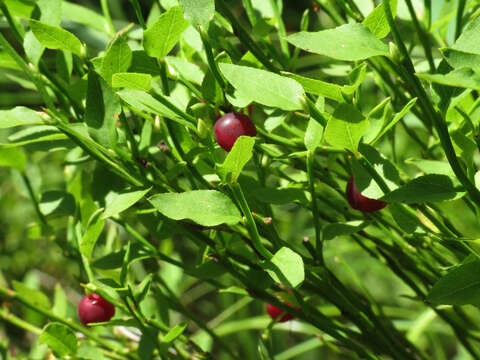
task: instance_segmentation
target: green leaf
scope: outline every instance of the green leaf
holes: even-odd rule
[[[144,112],[151,113],[162,116],[166,117],[174,121],[195,131],[197,130],[194,125],[180,117],[149,94],[143,91],[135,90],[122,90],[117,93],[121,99],[134,108],[139,111]]]
[[[186,18],[192,25],[196,26],[200,26],[207,30],[209,22],[213,19],[215,11],[215,4],[214,0],[180,0],[179,2],[183,9]]]
[[[25,154],[22,150],[15,148],[0,148],[0,167],[10,167],[22,172],[25,168],[26,162],[27,160]]]
[[[450,165],[447,161],[432,160],[420,159],[410,158],[412,159],[406,159],[405,162],[413,165],[426,174],[437,174],[450,176],[454,176],[454,173]]]
[[[404,106],[400,112],[396,113],[392,120],[390,122],[386,122],[384,123],[382,128],[375,138],[369,143],[372,145],[374,144],[391,129],[395,126],[394,125],[404,117],[416,103],[417,99],[418,98],[413,98]],[[385,120],[387,119],[386,117]]]
[[[368,224],[364,221],[360,220],[351,221],[340,223],[330,223],[325,226],[323,230],[323,236],[324,240],[329,240],[333,239],[338,236],[342,236],[349,235],[353,234],[363,229]]]
[[[470,68],[458,68],[446,74],[416,74],[420,78],[431,82],[453,87],[470,88],[468,89],[480,90],[480,72],[474,70]]]
[[[478,40],[480,36],[480,16],[475,17],[463,31],[459,38],[456,41],[452,47],[454,49],[462,51],[469,53],[480,54],[480,44]]]
[[[391,101],[391,97],[388,97],[379,104],[372,109],[367,116],[367,118],[369,121],[369,130],[365,133],[363,141],[367,143],[371,143],[380,132],[385,123],[388,121],[389,115],[389,105]]]
[[[480,68],[480,54],[473,54],[449,48],[441,49],[443,56],[450,66],[454,68],[460,68],[465,67],[469,68],[476,69]]]
[[[374,169],[376,173],[388,187],[391,190],[397,189],[400,182],[400,177],[397,168],[382,154],[372,146],[362,143],[359,147],[359,151]],[[352,165],[352,172],[354,175],[354,181],[357,188],[364,196],[374,199],[378,199],[384,195],[384,192],[377,182],[372,176],[370,172],[366,170],[364,166],[356,158],[352,158],[351,167]]]
[[[287,72],[282,72],[282,75],[284,75],[295,80],[300,83],[306,92],[311,94],[318,95],[341,102],[344,100],[342,96],[341,86],[336,84],[330,83],[316,79],[309,78],[295,74]]]
[[[323,133],[324,129],[315,119],[310,118],[308,122],[307,128],[305,132],[304,138],[304,142],[307,149],[312,151],[321,145],[321,142],[323,137]]]
[[[283,247],[277,251],[273,257],[268,261],[264,262],[262,265],[266,270],[274,281],[281,283],[290,288],[294,288],[298,286],[303,282],[305,277],[303,260],[301,256],[287,247]]]
[[[105,222],[101,216],[101,210],[98,210],[91,216],[88,223],[87,228],[80,242],[80,251],[86,258],[90,258],[96,243],[99,237],[103,230]]]
[[[124,193],[116,194],[107,202],[106,207],[104,213],[101,218],[105,219],[114,216],[131,207],[145,196],[152,188],[147,189],[143,190],[132,191]]]
[[[41,44],[47,48],[52,49],[59,49],[69,51],[81,57],[82,51],[82,45],[80,41],[76,36],[69,32],[59,27],[48,25],[39,21],[35,20],[29,20],[29,24],[32,31]]]
[[[66,317],[67,313],[68,302],[67,297],[65,292],[59,283],[55,284],[54,303],[52,309],[52,313],[63,318]]]
[[[450,271],[434,284],[427,297],[427,301],[428,301],[436,305],[461,305],[472,304],[476,305],[480,304],[480,280],[478,276],[480,272],[480,261],[476,260],[476,261],[466,263],[457,267]]]
[[[129,72],[140,73],[144,73],[149,74],[153,76],[157,76],[160,75],[160,68],[157,59],[151,57],[144,51],[132,51],[132,59],[130,68],[128,70]]]
[[[170,343],[174,341],[176,339],[183,333],[187,326],[187,322],[183,322],[170,329],[165,335],[162,339],[163,343]]]
[[[227,156],[223,164],[219,166],[218,173],[223,181],[227,183],[235,183],[240,175],[243,168],[248,162],[251,158],[253,154],[253,149],[255,142],[255,138],[248,136],[240,136],[235,142],[233,147]]]
[[[325,140],[332,146],[343,149],[347,149],[353,152],[357,152],[358,145],[363,135],[368,128],[369,122],[353,105],[342,103],[336,109],[327,124],[325,131]]]
[[[172,66],[178,74],[187,80],[194,83],[194,84],[201,85],[204,79],[204,75],[200,67],[193,63],[191,63],[182,58],[173,56],[167,56],[165,59],[168,65]]]
[[[388,56],[389,52],[388,46],[374,36],[367,27],[361,24],[354,23],[340,26],[334,29],[330,29],[317,32],[301,32],[287,36],[287,41],[294,45],[306,51],[323,55],[339,60],[356,61],[366,59],[373,56],[377,56],[381,55]]]
[[[79,349],[78,347],[77,355],[80,359],[91,360],[105,360],[105,358],[98,348],[95,346],[86,342],[81,342]]]
[[[39,114],[35,111],[31,109],[24,107],[20,106],[12,109],[6,110],[0,110],[0,129],[9,128],[17,126],[26,125],[44,124]]]
[[[119,100],[109,85],[93,70],[88,73],[88,84],[85,116],[84,120],[88,127],[88,132],[92,138],[105,147],[112,147],[116,145],[117,137],[117,128],[116,130],[117,117],[121,110],[121,105]]]
[[[24,300],[25,300],[37,307],[46,310],[50,310],[51,306],[49,298],[45,294],[39,290],[33,289],[22,283],[17,281],[12,282],[13,287],[17,294],[17,296]]]
[[[301,85],[297,81],[267,71],[244,66],[235,65],[226,63],[220,63],[219,66],[223,74],[232,85],[236,89],[242,93],[247,94],[252,100],[264,105],[278,108],[289,111],[300,110],[302,107],[299,97],[304,95],[304,91]]]
[[[190,219],[196,223],[205,226],[214,226],[222,224],[235,224],[241,221],[241,216],[239,211],[230,198],[224,194],[220,192],[212,190],[195,190],[182,193],[165,193],[156,195],[149,199],[155,208],[166,217],[176,220]]]
[[[132,52],[125,39],[124,36],[117,34],[109,45],[103,58],[101,67],[100,74],[111,87],[112,85],[112,76],[117,73],[121,73],[126,72],[129,68],[131,64],[132,60]]]
[[[59,357],[63,358],[68,355],[72,355],[76,354],[77,350],[77,339],[74,332],[68,327],[60,323],[53,322],[46,325],[39,337],[40,342],[48,345],[51,350]]]
[[[402,230],[409,234],[412,234],[416,232],[423,232],[422,225],[416,214],[413,210],[402,205],[402,204],[393,203],[388,206],[388,208],[394,220],[399,226]]]
[[[66,1],[62,1],[62,14],[64,18],[89,27],[97,30],[104,33],[108,34],[108,24],[105,17],[90,9],[86,7],[73,3]]]
[[[182,34],[190,24],[184,18],[183,13],[181,8],[177,6],[171,8],[157,19],[154,24],[144,31],[144,47],[149,56],[150,56],[162,59],[169,53],[180,39]]]
[[[462,194],[460,189],[454,185],[453,180],[449,176],[433,174],[420,176],[383,197],[382,200],[389,202],[418,203],[442,201],[455,199]]]
[[[134,73],[128,73],[117,73],[113,75],[112,80],[112,85],[114,88],[118,88],[122,87],[139,90],[148,91],[151,89],[151,85],[152,77],[150,74]]]
[[[75,201],[72,195],[63,191],[50,191],[42,193],[39,203],[39,207],[41,212],[46,216],[54,214],[59,215],[74,215],[75,211]]]
[[[385,13],[384,5],[386,1],[384,1],[376,7],[363,21],[362,24],[368,27],[371,32],[378,38],[383,38],[388,35],[390,31],[390,27],[387,19]],[[390,3],[390,7],[392,12],[392,16],[395,17],[397,8],[397,0],[391,0]]]

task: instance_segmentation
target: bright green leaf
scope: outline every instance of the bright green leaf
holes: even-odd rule
[[[148,91],[151,89],[151,82],[152,78],[150,74],[134,73],[115,73],[112,78],[112,86],[116,88],[124,87],[127,88],[139,90]]]
[[[478,40],[480,36],[480,16],[475,17],[463,31],[452,47],[454,49],[470,53],[476,54],[480,54],[480,44]]]
[[[183,322],[170,329],[165,335],[162,339],[163,343],[169,343],[173,342],[176,339],[183,333],[187,326],[187,322]]]
[[[317,32],[301,32],[288,36],[287,39],[293,45],[306,51],[323,55],[340,60],[354,61],[366,59],[373,56],[383,55],[388,57],[389,53],[388,46],[374,36],[366,26],[357,23],[353,23],[340,26],[334,29],[330,29]]]
[[[22,150],[15,148],[0,148],[0,167],[10,167],[20,171],[24,171],[27,159],[25,154]]]
[[[240,136],[235,142],[233,147],[227,156],[223,164],[219,167],[218,172],[223,181],[230,183],[235,183],[240,175],[243,168],[248,162],[251,158],[253,154],[253,149],[255,142],[255,138],[248,136]]]
[[[25,107],[19,106],[12,109],[6,110],[0,110],[0,129],[8,128],[18,126],[24,125],[28,125],[43,124],[42,119],[39,114],[35,111]]]
[[[252,100],[261,104],[289,111],[300,110],[302,107],[299,97],[304,95],[304,91],[301,85],[297,81],[267,71],[244,66],[235,65],[226,63],[220,63],[219,66],[223,74],[232,85],[243,94],[247,94]]]
[[[179,41],[182,34],[189,25],[188,21],[184,19],[183,13],[181,7],[172,7],[158,18],[153,25],[144,31],[144,47],[149,56],[150,56],[162,59],[170,52],[178,41]]]
[[[63,191],[50,191],[42,193],[39,203],[39,207],[41,212],[46,216],[54,214],[59,215],[74,215],[75,211],[75,201],[72,195]]]
[[[131,207],[145,196],[151,189],[150,187],[149,189],[133,191],[124,193],[116,194],[111,198],[109,198],[109,202],[107,202],[106,207],[104,213],[101,218],[105,219],[114,216]]]
[[[59,49],[69,51],[77,55],[81,56],[82,52],[82,45],[80,41],[76,36],[69,32],[59,27],[48,25],[44,23],[34,20],[29,20],[29,24],[32,31],[41,44],[47,48],[52,49]]]
[[[101,67],[100,74],[111,87],[112,85],[112,76],[117,73],[121,73],[126,72],[129,68],[131,64],[132,60],[132,52],[124,37],[117,34],[116,36],[109,45],[103,58]]]
[[[470,68],[458,68],[446,74],[416,74],[420,78],[431,82],[453,87],[470,88],[468,89],[480,90],[480,72],[474,70]]]
[[[74,332],[70,328],[65,325],[58,323],[53,322],[46,325],[39,337],[40,342],[48,345],[51,350],[58,356],[62,358],[68,355],[74,355],[77,351],[77,339]]]
[[[166,217],[176,220],[190,219],[196,223],[205,226],[215,226],[221,224],[235,224],[241,221],[241,215],[237,208],[230,198],[224,194],[220,192],[212,190],[195,190],[182,193],[165,193],[156,195],[149,199],[156,209]]]
[[[300,83],[306,92],[311,94],[318,95],[338,101],[344,101],[341,93],[342,86],[336,84],[330,83],[316,79],[309,78],[295,74],[287,72],[282,72],[282,74],[295,80]]]
[[[268,261],[264,262],[262,266],[263,266],[272,278],[275,281],[283,284],[289,288],[294,288],[298,286],[303,282],[305,277],[303,260],[301,256],[287,247],[283,247],[277,251],[273,257]]]
[[[329,120],[325,129],[325,138],[328,143],[333,146],[342,149],[347,149],[353,152],[357,152],[358,145],[363,135],[368,128],[370,122],[352,105],[343,103],[338,106]]]
[[[213,19],[215,11],[215,4],[214,0],[180,0],[179,2],[183,9],[186,19],[194,26],[200,26],[207,30],[209,22]]]
[[[385,1],[383,1],[363,20],[362,24],[368,27],[371,32],[378,38],[383,38],[388,35],[390,31],[390,27],[387,20],[384,7]],[[391,0],[390,3],[390,7],[392,12],[392,16],[395,17],[396,13],[397,5],[397,0]]]
[[[90,258],[96,243],[99,237],[103,230],[105,222],[101,216],[101,211],[96,211],[90,218],[88,223],[87,228],[80,242],[80,251],[86,258]]]

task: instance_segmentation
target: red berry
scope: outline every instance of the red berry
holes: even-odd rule
[[[89,323],[103,322],[108,321],[112,318],[115,312],[115,306],[96,293],[92,293],[83,297],[78,307],[78,315],[81,322],[85,325]]]
[[[269,315],[272,319],[277,319],[281,314],[285,314],[277,321],[281,322],[285,322],[294,319],[294,315],[287,313],[282,309],[270,304],[268,304],[267,307],[267,311]],[[291,303],[285,302],[283,303],[291,307]]]
[[[230,151],[238,137],[243,136],[256,136],[256,130],[255,126],[249,117],[243,114],[231,112],[224,115],[217,120],[214,126],[214,134],[217,142],[225,151]]]
[[[347,184],[346,191],[346,196],[347,200],[352,208],[366,213],[371,213],[383,209],[388,204],[384,202],[379,200],[369,198],[362,195],[355,186],[353,177],[350,178]]]

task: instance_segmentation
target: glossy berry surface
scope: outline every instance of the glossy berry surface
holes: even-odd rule
[[[115,306],[96,293],[92,293],[83,297],[78,307],[78,315],[81,322],[85,325],[89,323],[104,322],[110,320],[113,316],[115,312]]]
[[[268,304],[267,307],[267,311],[269,315],[272,319],[277,319],[281,314],[285,314],[277,321],[280,322],[285,322],[294,319],[294,315],[287,313],[282,309],[270,304]],[[291,304],[287,302],[285,302],[286,305],[291,306]]]
[[[355,186],[353,177],[350,178],[347,184],[346,191],[346,196],[347,200],[352,208],[360,211],[366,213],[371,213],[382,209],[388,204],[384,202],[379,200],[369,198],[362,195]]]
[[[255,126],[249,117],[243,114],[231,112],[224,115],[217,120],[214,126],[214,134],[217,142],[225,151],[230,151],[238,137],[243,136],[256,136],[256,130]]]

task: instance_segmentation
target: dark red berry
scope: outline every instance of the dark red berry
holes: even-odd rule
[[[353,177],[350,178],[347,184],[346,191],[346,196],[347,200],[352,208],[366,213],[371,213],[383,209],[388,203],[378,200],[369,198],[362,195],[355,186]]]
[[[78,307],[78,315],[81,322],[85,325],[89,323],[93,323],[109,321],[113,316],[115,312],[115,306],[96,293],[92,293],[83,297]]]
[[[228,113],[218,119],[214,126],[214,134],[217,142],[225,151],[230,151],[238,137],[243,136],[256,136],[256,130],[255,126],[249,117],[243,114],[231,112],[233,113]]]
[[[282,309],[270,304],[268,304],[267,307],[267,311],[270,317],[275,320],[276,319],[281,315],[284,314],[278,321],[279,322],[285,322],[294,319],[294,315],[287,313]],[[285,302],[283,303],[291,307],[291,303]]]

